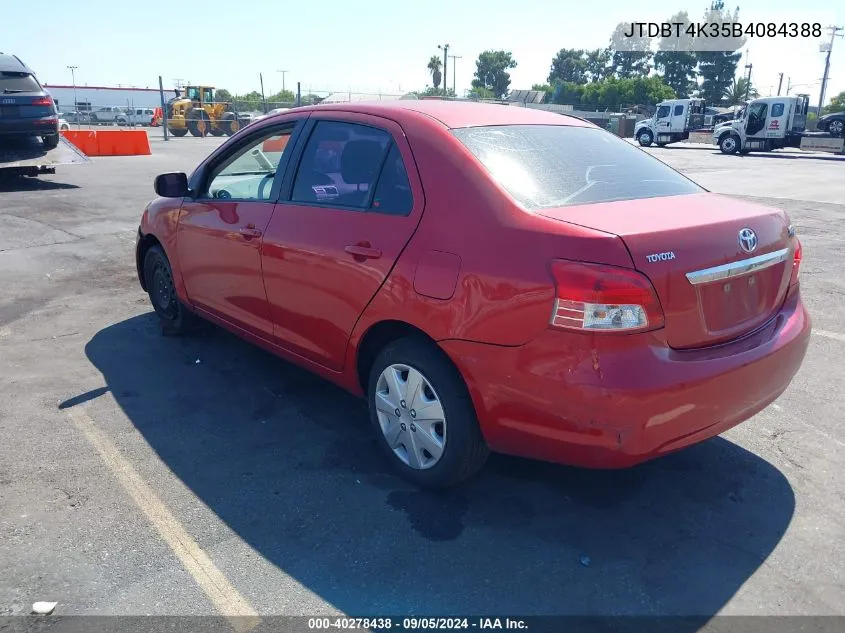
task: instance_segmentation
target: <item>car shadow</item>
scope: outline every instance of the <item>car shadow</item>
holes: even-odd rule
[[[0,192],[16,192],[57,190],[70,189],[79,189],[78,185],[67,183],[22,176],[14,176],[5,178],[0,177]]]
[[[336,608],[350,614],[669,615],[697,616],[684,630],[695,630],[721,609],[768,557],[789,526],[796,505],[792,490],[784,476],[767,461],[720,437],[636,468],[620,471],[590,471],[494,455],[480,475],[457,489],[441,493],[419,491],[393,476],[376,450],[364,403],[335,387],[216,328],[184,338],[162,337],[152,313],[119,322],[98,332],[86,345],[86,352],[127,417],[170,470],[235,533],[262,556]],[[71,396],[60,407],[78,406],[105,393],[103,387]]]

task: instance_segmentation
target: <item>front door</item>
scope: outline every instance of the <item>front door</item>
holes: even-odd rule
[[[385,280],[417,226],[423,210],[423,196],[409,146],[401,128],[394,122],[374,116],[325,112],[312,115],[296,173],[286,180],[282,196],[264,236],[263,271],[277,342],[293,352],[334,370],[342,369],[348,341],[357,320]]]
[[[654,117],[655,127],[655,132],[658,134],[664,134],[670,132],[672,106],[668,105],[660,105],[657,109]]]
[[[745,131],[747,138],[765,138],[766,134],[766,126],[768,110],[768,103],[764,102],[758,102],[749,105],[747,109],[747,115]]]
[[[288,123],[259,132],[221,155],[215,165],[211,164],[197,197],[183,202],[177,235],[177,248],[187,293],[191,302],[223,319],[254,334],[271,338],[273,329],[267,298],[262,279],[261,252],[262,237],[271,219],[284,170],[287,143],[295,128],[295,123]]]

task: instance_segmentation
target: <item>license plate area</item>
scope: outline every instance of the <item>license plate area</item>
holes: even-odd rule
[[[774,309],[777,304],[782,266],[776,266],[768,269],[706,284],[699,286],[699,296],[704,318],[708,332],[714,335],[765,319]]]

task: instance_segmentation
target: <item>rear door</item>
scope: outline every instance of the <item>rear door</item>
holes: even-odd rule
[[[670,131],[673,133],[680,133],[685,132],[687,120],[687,107],[683,104],[677,104],[673,106],[670,124]]]
[[[290,350],[331,369],[342,369],[349,337],[360,315],[384,282],[418,224],[424,205],[423,193],[407,139],[398,123],[383,118],[352,113],[324,112],[311,114],[305,139],[298,150],[298,169],[289,169],[282,198],[265,233],[262,259],[264,276],[277,342]]]

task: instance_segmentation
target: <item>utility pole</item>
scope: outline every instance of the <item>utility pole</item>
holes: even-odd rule
[[[781,91],[783,76],[783,72],[779,73],[779,82],[778,87],[777,96],[781,96]]]
[[[747,103],[751,82],[751,78],[752,64],[748,61],[750,58],[750,49],[746,53],[746,57],[747,63],[745,64],[745,68],[748,72],[747,77],[745,94],[744,99]]]
[[[829,44],[823,44],[819,47],[821,52],[827,52],[826,57],[824,73],[822,80],[819,100],[818,115],[820,117],[822,113],[830,65],[830,61],[833,44],[836,37],[844,37],[836,34],[843,30],[843,27],[831,26],[826,28],[830,33],[830,40]]]
[[[278,70],[276,71],[282,74],[282,92],[286,91],[285,90],[285,76],[287,72],[290,72],[287,70]]]
[[[447,72],[448,50],[450,46],[448,43],[444,45],[438,45],[438,49],[442,49],[444,51],[443,68],[443,78],[444,94],[446,93],[447,79]]]
[[[457,64],[456,60],[462,58],[462,56],[451,55],[449,56],[453,61],[453,92],[456,98],[457,97],[456,88],[456,64]]]
[[[75,74],[75,70],[79,67],[75,65],[68,65],[67,68],[71,70],[72,76],[72,80],[74,99],[74,111],[78,113],[78,103],[76,91]],[[78,122],[79,116],[77,113],[77,124]]]
[[[267,112],[267,107],[265,95],[264,90],[263,78],[263,74],[259,73],[261,92],[262,101],[263,107],[263,113],[266,114]]]

